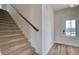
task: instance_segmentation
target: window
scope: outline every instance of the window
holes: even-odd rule
[[[65,32],[66,36],[76,36],[76,20],[66,20],[66,34]]]

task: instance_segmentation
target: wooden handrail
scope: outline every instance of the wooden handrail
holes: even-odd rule
[[[39,31],[39,29],[38,29],[31,23],[19,12],[14,6],[10,4],[16,11],[27,23],[36,31]]]

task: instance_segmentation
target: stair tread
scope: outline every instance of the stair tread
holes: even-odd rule
[[[32,55],[34,53],[35,49],[32,47],[28,48],[28,49],[21,52],[20,55]]]
[[[21,38],[26,37],[22,34],[19,35],[7,37],[0,37],[0,40],[4,40],[3,39],[5,40],[8,39],[12,39]]]
[[[9,15],[2,13],[4,14],[0,13],[0,18],[9,18],[11,16],[7,16]],[[6,16],[5,17],[5,15],[6,15]]]
[[[3,52],[7,53],[8,54],[16,53],[17,51],[21,51],[22,48],[23,50],[23,46],[27,47],[28,48],[30,44],[25,42],[24,43],[17,45],[7,48],[6,47],[2,48]]]
[[[16,25],[0,25],[1,28],[20,28]]]
[[[12,40],[8,39],[10,40],[5,41],[5,40],[1,42],[0,41],[0,45],[1,47],[8,44],[14,44],[12,43],[17,42],[24,39],[22,38],[14,40]]]
[[[0,34],[2,31],[3,33],[6,32],[6,33],[9,32],[13,32],[22,31],[20,30],[15,30],[17,29],[13,30],[8,30],[10,29],[6,30],[0,30]]]
[[[0,21],[4,21],[15,22],[13,19],[9,18],[4,18],[0,17]]]
[[[4,20],[4,21],[0,19],[0,23],[16,23],[14,21],[10,21]]]
[[[5,38],[7,37],[3,38],[0,38],[0,46],[4,44],[6,44],[12,41],[16,42],[14,41],[18,40],[25,39],[25,37],[23,36],[15,36],[17,37],[14,36],[12,37]],[[28,38],[26,38],[26,39],[27,39]]]
[[[1,27],[0,32],[4,32],[3,33],[7,31],[7,32],[12,31],[22,31],[18,29],[20,28],[2,28]]]
[[[10,32],[4,33],[6,32],[0,32],[0,36],[6,36],[4,35],[9,36],[11,35],[14,34],[12,35],[17,34],[22,34],[21,30],[20,32]]]
[[[20,35],[22,34],[18,34],[17,32],[17,34],[5,35],[0,35],[0,37],[8,37],[13,36]]]
[[[9,25],[9,24],[12,25],[16,25],[16,23],[14,21],[13,23],[7,22],[0,22],[0,24]]]
[[[27,48],[29,48],[30,47],[30,44],[29,43],[25,43],[23,46],[21,46],[20,45],[18,47],[16,46],[16,47],[13,47],[10,49],[6,51],[9,51],[7,54],[12,54],[12,55],[16,54],[17,55],[17,54],[20,54],[22,51],[27,50]],[[10,50],[10,51],[9,50]]]
[[[19,31],[19,27],[15,26],[9,26],[11,25],[7,26],[3,25],[5,26],[0,26],[0,30],[3,29],[18,29]]]
[[[25,39],[21,40],[18,41],[13,43],[9,43],[5,45],[1,46],[3,47],[1,48],[5,50],[6,48],[6,50],[10,48],[11,47],[15,47],[13,46],[19,45],[25,43],[29,43],[27,39],[23,40]]]
[[[0,24],[9,24],[7,25],[11,24],[16,25],[16,23],[12,22],[14,23],[10,22],[0,22]]]

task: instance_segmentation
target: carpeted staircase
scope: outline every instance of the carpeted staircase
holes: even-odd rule
[[[35,50],[31,45],[27,38],[25,38],[25,37],[21,30],[20,29],[13,20],[7,11],[0,9],[0,48],[2,55],[35,55],[35,53],[36,55]]]

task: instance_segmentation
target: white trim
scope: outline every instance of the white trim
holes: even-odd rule
[[[45,51],[44,55],[47,55],[51,48],[54,44],[51,44],[49,48]]]

